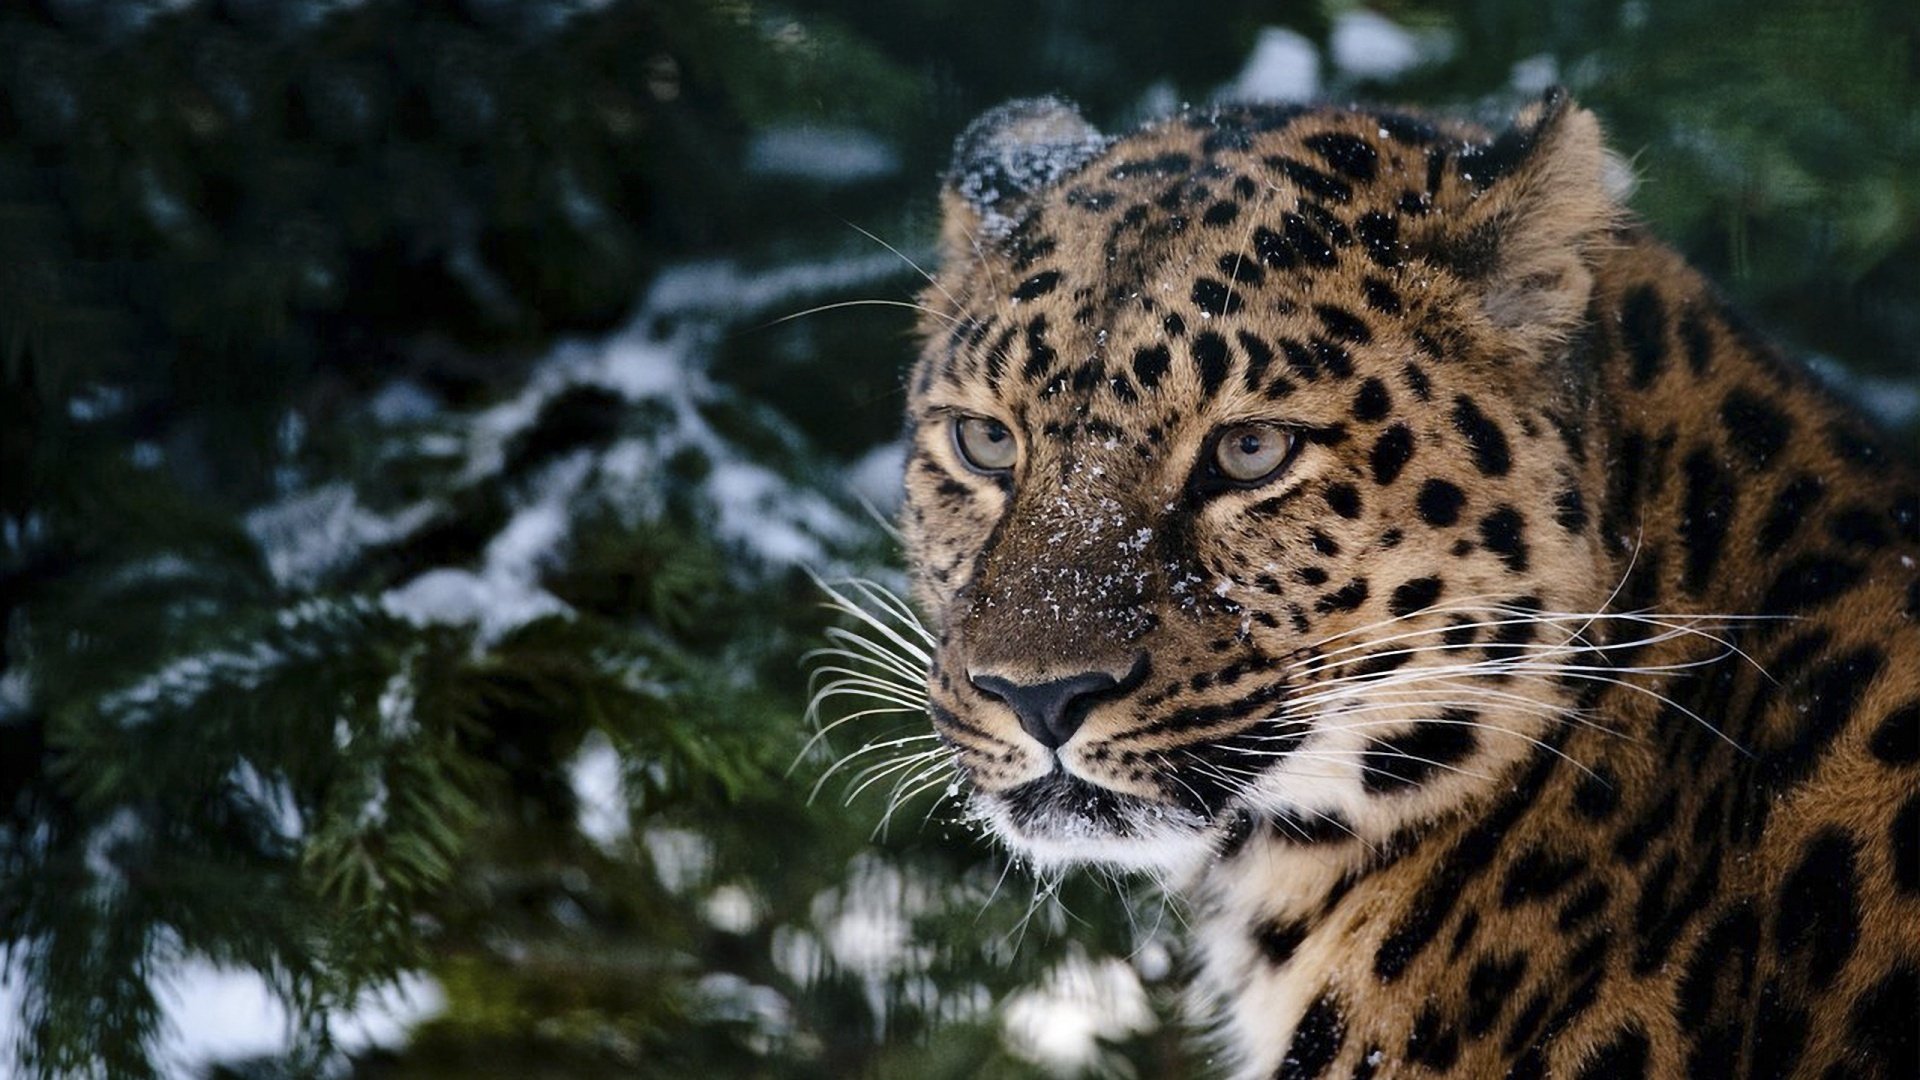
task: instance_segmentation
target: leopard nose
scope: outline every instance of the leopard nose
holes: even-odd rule
[[[992,674],[969,673],[970,682],[980,691],[1005,703],[1015,714],[1024,730],[1046,748],[1055,749],[1069,741],[1097,703],[1122,695],[1139,684],[1145,677],[1146,662],[1143,655],[1124,676],[1117,676],[1105,671],[1091,671],[1063,677],[1023,682]]]

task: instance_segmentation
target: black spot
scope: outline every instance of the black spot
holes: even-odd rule
[[[1144,159],[1136,159],[1120,163],[1111,169],[1108,174],[1110,178],[1117,180],[1140,178],[1171,178],[1186,174],[1192,167],[1192,160],[1189,155],[1177,152],[1171,152]]]
[[[1501,427],[1482,413],[1472,399],[1463,395],[1456,398],[1453,420],[1455,427],[1468,441],[1476,466],[1483,474],[1491,476],[1505,475],[1511,468],[1510,452],[1507,440]]]
[[[1842,544],[1864,550],[1877,550],[1887,545],[1891,539],[1877,512],[1862,505],[1852,505],[1835,511],[1827,522],[1827,531],[1831,537]]]
[[[1431,606],[1439,597],[1443,589],[1443,582],[1438,577],[1425,577],[1408,581],[1396,588],[1389,602],[1389,612],[1398,617],[1405,617]]]
[[[1183,318],[1177,313],[1169,312],[1162,320],[1163,329],[1167,336],[1176,338],[1184,335],[1186,328]]]
[[[1895,967],[1854,1003],[1849,1020],[1850,1043],[1876,1057],[1887,1077],[1920,1077],[1920,1016],[1920,976],[1910,962]]]
[[[1686,567],[1683,583],[1688,593],[1698,596],[1711,581],[1733,519],[1736,491],[1732,478],[1714,461],[1714,455],[1704,446],[1689,453],[1682,466],[1686,485],[1681,519],[1678,528],[1686,553]]]
[[[1752,1061],[1757,1065],[1764,1065],[1765,1070],[1754,1075],[1783,1080],[1797,1075],[1797,1065],[1804,1048],[1808,1024],[1807,1011],[1795,1003],[1799,995],[1782,989],[1776,980],[1770,980],[1761,988],[1753,1024]]]
[[[1346,1022],[1339,1003],[1331,991],[1324,991],[1306,1010],[1295,1030],[1285,1055],[1275,1075],[1275,1080],[1312,1080],[1322,1075],[1342,1048],[1346,1032]]]
[[[1306,137],[1303,142],[1322,157],[1338,172],[1356,181],[1369,184],[1376,176],[1378,154],[1375,148],[1357,136],[1340,132],[1325,132]]]
[[[1350,358],[1345,349],[1323,338],[1315,337],[1310,342],[1317,362],[1336,377],[1345,378],[1353,374]]]
[[[1387,315],[1399,315],[1402,310],[1401,300],[1397,292],[1387,283],[1379,278],[1369,277],[1362,282],[1363,292],[1369,308]]]
[[[1440,138],[1440,133],[1431,123],[1420,117],[1390,112],[1382,112],[1374,115],[1379,128],[1395,141],[1417,146],[1427,145]]]
[[[1284,338],[1279,342],[1289,368],[1309,382],[1317,381],[1321,374],[1318,361],[1308,348],[1295,340]]]
[[[1328,556],[1334,556],[1340,554],[1341,548],[1337,541],[1320,530],[1316,529],[1309,532],[1309,543],[1317,553]]]
[[[1013,300],[1018,301],[1031,300],[1051,292],[1059,282],[1061,274],[1057,271],[1049,270],[1034,275],[1021,283],[1011,294]]]
[[[1824,485],[1817,477],[1805,475],[1795,477],[1782,486],[1776,494],[1757,534],[1759,545],[1762,551],[1771,551],[1785,545],[1796,533],[1824,492]]]
[[[1515,171],[1532,153],[1538,142],[1539,127],[1523,127],[1516,125],[1505,130],[1490,142],[1466,146],[1459,152],[1458,169],[1463,179],[1476,190],[1484,190]]]
[[[1406,1059],[1435,1071],[1449,1070],[1457,1062],[1459,1045],[1457,1033],[1443,1019],[1435,1006],[1429,1002],[1423,1009],[1410,1029],[1406,1047]]]
[[[1525,571],[1529,566],[1528,547],[1525,538],[1525,520],[1519,511],[1510,506],[1502,506],[1481,519],[1479,532],[1483,545],[1500,556],[1510,570],[1517,573]]]
[[[1336,264],[1338,259],[1326,237],[1298,214],[1286,213],[1281,216],[1287,245],[1300,260],[1320,267],[1330,267]]]
[[[1560,491],[1554,499],[1555,507],[1554,520],[1563,530],[1577,535],[1585,529],[1589,519],[1583,496],[1579,488],[1571,486]]]
[[[1636,975],[1646,975],[1664,966],[1674,945],[1689,924],[1711,900],[1720,887],[1722,855],[1718,846],[1709,848],[1704,859],[1699,860],[1685,884],[1676,887],[1680,863],[1677,855],[1670,851],[1644,880],[1634,913],[1634,927],[1638,942],[1632,969]]]
[[[1637,388],[1645,389],[1658,376],[1665,362],[1666,346],[1666,318],[1663,303],[1651,287],[1642,285],[1629,291],[1622,304],[1619,315],[1622,334],[1631,364],[1631,381]]]
[[[1138,401],[1138,395],[1130,381],[1123,374],[1113,374],[1109,380],[1109,386],[1115,398],[1124,403],[1131,404]]]
[[[1895,882],[1900,890],[1909,894],[1920,894],[1920,793],[1908,798],[1895,815],[1889,834],[1889,842],[1892,850]]]
[[[1874,755],[1881,760],[1894,765],[1908,765],[1920,760],[1920,700],[1888,714],[1877,727],[1870,741],[1870,747]]]
[[[1307,934],[1307,928],[1303,923],[1292,921],[1283,923],[1275,920],[1267,920],[1257,925],[1254,930],[1255,941],[1264,957],[1273,965],[1279,966],[1287,964]]]
[[[1594,881],[1582,887],[1563,904],[1557,916],[1557,926],[1564,932],[1572,931],[1583,923],[1604,911],[1611,898],[1611,889],[1602,882]]]
[[[1811,554],[1794,558],[1777,574],[1755,613],[1770,615],[1794,615],[1819,606],[1850,590],[1858,581],[1863,569],[1859,564],[1822,554]]]
[[[1650,1045],[1647,1036],[1636,1028],[1629,1028],[1622,1031],[1610,1042],[1603,1046],[1589,1057],[1578,1075],[1579,1080],[1635,1080],[1646,1077]]]
[[[1456,523],[1465,500],[1464,492],[1457,486],[1445,480],[1431,479],[1423,484],[1417,499],[1417,509],[1422,519],[1430,525],[1438,527],[1450,526]]]
[[[1896,498],[1889,512],[1897,530],[1909,542],[1920,543],[1920,494],[1910,493]]]
[[[1298,261],[1295,251],[1282,236],[1263,226],[1255,229],[1252,239],[1254,250],[1257,258],[1269,268],[1282,270],[1294,267]]]
[[[1806,950],[1810,979],[1815,989],[1825,990],[1850,957],[1858,940],[1860,911],[1857,892],[1856,843],[1846,832],[1837,828],[1823,831],[1808,843],[1800,862],[1780,886],[1777,902],[1778,912],[1774,935],[1777,949],[1788,958]]]
[[[1156,387],[1170,366],[1171,354],[1164,345],[1155,345],[1137,350],[1134,356],[1132,365],[1136,378],[1143,387],[1151,389]]]
[[[1265,275],[1256,260],[1249,258],[1242,252],[1227,252],[1220,255],[1215,264],[1218,270],[1237,283],[1256,287],[1264,281]]]
[[[1262,338],[1244,330],[1236,332],[1236,337],[1247,357],[1245,373],[1245,384],[1248,390],[1259,389],[1263,378],[1274,357],[1273,351]]]
[[[1242,306],[1241,300],[1225,283],[1209,278],[1199,278],[1194,283],[1191,295],[1193,302],[1203,311],[1211,315],[1218,316],[1239,311]]]
[[[1391,398],[1384,384],[1378,378],[1368,378],[1355,396],[1353,407],[1353,414],[1357,420],[1370,422],[1379,420],[1386,416],[1391,409]]]
[[[1354,230],[1372,261],[1385,268],[1391,269],[1399,266],[1403,260],[1397,219],[1387,214],[1376,211],[1371,211],[1360,216],[1354,223]]]
[[[1359,344],[1371,342],[1371,331],[1363,320],[1347,310],[1334,305],[1320,304],[1314,306],[1314,310],[1325,326],[1330,337],[1335,340]]]
[[[1355,610],[1366,600],[1369,594],[1369,586],[1366,578],[1356,578],[1336,590],[1321,597],[1315,605],[1317,611],[1324,613]]]
[[[1677,1015],[1683,1029],[1699,1030],[1715,1011],[1730,1002],[1744,1002],[1749,998],[1760,942],[1760,923],[1747,901],[1743,900],[1723,912],[1702,938],[1689,962],[1677,990]]]
[[[1432,396],[1430,379],[1418,364],[1409,362],[1403,366],[1402,375],[1409,388],[1420,401],[1430,401]]]
[[[1849,464],[1863,468],[1874,468],[1886,462],[1886,453],[1875,439],[1863,431],[1852,428],[1840,423],[1829,425],[1827,432],[1828,441],[1835,454]]]
[[[1758,467],[1765,468],[1787,443],[1792,433],[1792,423],[1788,417],[1768,401],[1742,389],[1733,389],[1723,400],[1720,415],[1730,443]]]
[[[1325,493],[1325,499],[1330,509],[1343,518],[1355,518],[1360,514],[1361,505],[1359,493],[1353,485],[1345,483],[1330,484]]]
[[[1544,901],[1551,898],[1581,874],[1586,868],[1585,860],[1556,854],[1539,847],[1533,847],[1524,852],[1509,865],[1502,889],[1501,907],[1510,909],[1525,903]]]
[[[1296,577],[1305,584],[1316,587],[1325,583],[1329,579],[1325,569],[1313,566],[1301,568],[1296,573]]]
[[[1507,1002],[1513,995],[1528,966],[1527,956],[1523,953],[1504,957],[1485,956],[1475,962],[1468,976],[1465,1028],[1468,1035],[1476,1039],[1483,1037],[1495,1026]]]
[[[1620,804],[1615,775],[1607,765],[1601,764],[1582,776],[1574,790],[1574,807],[1580,815],[1590,821],[1603,821],[1612,815]]]
[[[1279,171],[1300,188],[1318,198],[1337,203],[1350,202],[1352,191],[1350,185],[1297,160],[1282,156],[1271,156],[1264,159],[1265,164]]]
[[[1294,845],[1314,846],[1347,842],[1354,838],[1353,826],[1336,810],[1316,811],[1303,809],[1299,811],[1285,810],[1269,815],[1268,825],[1270,834],[1275,838]]]
[[[1201,378],[1203,396],[1212,397],[1225,382],[1230,368],[1230,351],[1225,339],[1213,332],[1201,332],[1193,338],[1191,347],[1193,356]]]
[[[1362,760],[1363,787],[1372,793],[1397,793],[1424,783],[1440,770],[1449,768],[1473,753],[1479,743],[1474,728],[1474,714],[1458,710],[1443,710],[1440,719],[1417,722],[1407,731],[1370,740]]]
[[[1025,334],[1028,356],[1023,369],[1024,376],[1029,380],[1036,380],[1051,368],[1057,357],[1055,350],[1046,343],[1045,336],[1048,324],[1044,315],[1036,317],[1027,324]]]
[[[1413,434],[1406,424],[1395,424],[1380,436],[1373,447],[1370,457],[1373,476],[1376,483],[1383,486],[1392,484],[1399,476],[1414,452]]]
[[[1457,961],[1474,938],[1480,923],[1480,917],[1477,911],[1470,909],[1463,913],[1455,931],[1449,951],[1449,962]]]
[[[1202,215],[1202,223],[1211,226],[1223,226],[1233,222],[1238,215],[1239,209],[1237,204],[1231,201],[1224,200],[1213,203]]]
[[[1613,847],[1614,854],[1628,866],[1636,866],[1645,855],[1654,841],[1667,833],[1674,823],[1674,817],[1677,801],[1677,791],[1670,791],[1659,802],[1649,807],[1625,827],[1616,838]]]

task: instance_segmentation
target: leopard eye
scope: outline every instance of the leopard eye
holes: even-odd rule
[[[1295,437],[1279,425],[1267,423],[1246,423],[1232,426],[1223,431],[1214,446],[1214,466],[1222,476],[1237,483],[1250,484],[1271,479],[1289,461]]]
[[[1011,431],[998,421],[976,417],[959,417],[954,424],[954,438],[959,454],[967,464],[978,471],[989,473],[1005,472],[1013,466],[1017,456],[1017,443]]]

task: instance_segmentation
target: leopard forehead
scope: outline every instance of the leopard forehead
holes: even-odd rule
[[[915,417],[943,408],[997,416],[1051,441],[1085,438],[1150,459],[1183,422],[1203,413],[1333,417],[1349,406],[1377,413],[1386,387],[1428,396],[1426,365],[1473,352],[1504,360],[1556,333],[1554,312],[1503,312],[1525,270],[1542,273],[1533,294],[1578,294],[1578,262],[1506,257],[1529,239],[1506,236],[1517,196],[1500,183],[1536,150],[1546,118],[1499,136],[1393,113],[1250,106],[1183,115],[1106,142],[1030,103],[1017,103],[1000,123],[1027,138],[1043,119],[1049,136],[1017,153],[974,130],[964,137],[949,190],[943,270],[924,297],[926,348],[910,386]],[[1531,381],[1558,393],[1567,383],[1515,364],[1481,370],[1482,390],[1508,394]],[[1356,348],[1401,361],[1352,386]]]

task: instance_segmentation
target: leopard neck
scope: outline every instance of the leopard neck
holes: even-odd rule
[[[1590,508],[1607,579],[1621,584],[1611,608],[1688,614],[1798,616],[1841,594],[1879,563],[1898,563],[1891,549],[1898,538],[1914,539],[1914,510],[1895,506],[1902,480],[1911,491],[1911,466],[1847,410],[1807,370],[1783,357],[1722,302],[1708,283],[1672,251],[1631,233],[1597,267],[1588,347],[1575,359],[1593,379],[1580,442],[1587,491],[1600,500]],[[1857,489],[1855,481],[1885,495],[1878,504],[1837,505],[1837,488]]]

